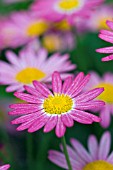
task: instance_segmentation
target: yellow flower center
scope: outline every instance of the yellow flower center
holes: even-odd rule
[[[102,160],[98,160],[100,161],[95,161],[88,164],[82,169],[84,170],[113,170],[113,165],[109,163]]]
[[[71,29],[71,25],[65,20],[63,20],[59,22],[54,24],[55,29],[63,31],[69,31]]]
[[[113,102],[113,84],[107,83],[101,83],[96,86],[98,87],[104,87],[104,89],[103,93],[98,96],[98,99],[102,100],[110,104],[112,104]]]
[[[44,47],[50,52],[51,52],[55,51],[60,50],[61,46],[62,46],[62,42],[59,36],[58,36],[54,34],[50,34],[52,35],[48,35],[44,36],[43,41],[42,42]]]
[[[61,94],[57,94],[54,96],[50,96],[46,99],[45,100],[43,104],[43,107],[45,111],[46,112],[50,114],[59,114],[67,112],[72,109],[73,102],[71,98],[67,95]]]
[[[37,36],[41,35],[45,32],[46,32],[48,28],[48,24],[47,23],[43,21],[38,21],[40,22],[31,23],[33,24],[29,25],[26,31],[27,31],[27,35],[30,36]]]
[[[46,76],[46,74],[45,73],[41,71],[36,68],[32,68],[28,67],[29,68],[26,68],[22,70],[18,73],[17,73],[16,77],[15,77],[17,81],[24,84],[28,84],[32,83],[33,80],[40,80]]]
[[[105,29],[109,30],[109,28],[106,23],[106,20],[111,20],[110,16],[109,18],[103,18],[99,20],[98,25],[98,29],[100,30],[101,29]]]
[[[79,7],[80,5],[80,1],[78,0],[60,0],[59,4],[58,5],[60,8],[61,9],[64,11],[70,11]]]

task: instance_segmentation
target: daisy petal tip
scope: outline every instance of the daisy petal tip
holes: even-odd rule
[[[14,92],[14,96],[17,97],[18,97],[19,92]]]
[[[58,71],[54,71],[52,75],[55,76],[60,76],[60,73]]]
[[[100,60],[104,62],[113,60],[113,58],[109,57],[105,57]]]

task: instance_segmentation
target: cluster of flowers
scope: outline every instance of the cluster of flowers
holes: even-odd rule
[[[71,63],[68,54],[60,55],[59,53],[55,53],[48,57],[48,52],[59,51],[69,48],[70,49],[74,47],[75,42],[74,42],[72,30],[76,27],[76,31],[81,30],[97,30],[104,27],[108,29],[105,24],[106,19],[110,19],[113,14],[111,7],[103,5],[99,10],[95,8],[103,2],[103,0],[94,0],[90,1],[86,0],[36,0],[31,6],[28,11],[14,12],[8,17],[1,17],[0,26],[0,49],[21,47],[23,44],[24,48],[20,50],[18,55],[11,51],[6,51],[6,56],[7,62],[0,60],[0,85],[8,85],[5,92],[12,92],[16,91],[13,95],[25,102],[23,103],[10,104],[11,110],[8,115],[15,115],[20,116],[13,120],[11,124],[19,124],[16,130],[21,131],[27,129],[29,133],[35,132],[44,127],[44,131],[45,133],[49,132],[55,128],[55,133],[59,138],[64,136],[66,131],[66,127],[71,127],[74,125],[74,121],[84,124],[91,124],[94,122],[100,122],[102,127],[107,128],[110,124],[110,114],[113,114],[113,98],[111,93],[113,93],[113,74],[106,72],[102,79],[94,71],[85,76],[82,71],[75,76],[70,72],[76,70],[76,65]],[[72,147],[67,146],[71,164],[73,170],[88,170],[92,169],[105,170],[109,167],[109,170],[113,170],[113,152],[108,156],[111,141],[109,132],[105,132],[101,140],[99,146],[95,136],[90,135],[88,142],[89,154],[77,140],[73,139],[71,141]],[[64,154],[56,151],[49,151],[49,159],[56,164],[63,168],[68,169],[68,166]],[[99,36],[103,40],[113,43],[113,32],[108,30],[101,30]],[[104,53],[113,53],[113,47],[109,47],[98,49],[97,52]],[[113,29],[113,21],[107,21],[107,24],[110,29]],[[113,54],[101,60],[106,61],[113,59]],[[0,170],[7,170],[11,165],[7,165],[0,167]],[[91,111],[95,112],[100,111],[100,117],[90,113]],[[42,40],[42,44],[46,49],[40,47],[40,39]],[[95,14],[91,12],[97,10]],[[80,27],[84,24],[84,28]],[[61,145],[61,149],[63,152],[63,148]],[[87,19],[90,22],[86,22]]]

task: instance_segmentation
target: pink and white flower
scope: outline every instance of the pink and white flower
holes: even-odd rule
[[[47,31],[49,27],[49,23],[48,23],[43,19],[40,18],[42,17],[38,17],[34,16],[31,12],[20,11],[22,12],[16,12],[12,13],[9,17],[2,19],[2,21],[0,23],[0,49],[6,48],[9,47],[16,48],[16,47],[24,45],[28,43],[35,38],[38,37]]]
[[[108,54],[111,54],[107,56],[103,58],[102,57],[102,61],[108,61],[113,60],[113,47],[111,46],[112,47],[108,47],[97,49],[96,52]],[[108,30],[101,30],[99,35],[99,39],[100,37],[101,39],[110,43],[113,43],[113,32]],[[112,30],[113,30],[113,21],[106,21],[107,26]]]
[[[76,45],[75,38],[72,32],[70,31],[65,32],[65,31],[63,32],[51,32],[44,35],[42,39],[42,43],[43,47],[47,49],[49,52],[62,51],[60,52],[65,51],[72,50]]]
[[[110,169],[108,170],[113,170],[113,150],[109,156],[111,141],[111,136],[109,132],[105,132],[101,138],[100,143],[99,143],[94,135],[90,135],[88,141],[88,152],[77,139],[71,139],[70,141],[72,146],[71,148],[68,144],[67,147],[69,156],[72,167],[73,170],[105,170]],[[48,155],[49,160],[53,162],[55,164],[67,170],[68,170],[68,167],[65,159],[65,155],[61,152],[53,150],[50,150],[49,153],[49,157]],[[61,148],[63,151],[62,147]]]
[[[106,20],[112,20],[113,16],[113,6],[111,5],[103,5],[101,6],[94,11],[96,12],[92,12],[92,13],[88,21],[86,21],[87,27],[88,27],[87,29],[95,32],[96,31],[100,30],[101,29],[109,29],[109,28],[106,24]]]
[[[41,13],[43,17],[49,20],[54,21],[58,21],[63,19],[67,19],[70,23],[71,22],[75,20],[75,17],[88,17],[90,13],[92,10],[93,9],[103,2],[103,0],[91,0],[93,1],[85,0],[45,0],[35,0],[37,1],[33,3],[31,7],[32,10],[39,15]]]
[[[26,49],[28,50],[24,50],[20,51],[19,56],[18,56],[14,53],[10,51],[7,52],[6,55],[7,58],[10,63],[8,63],[4,61],[0,61],[0,84],[5,85],[9,85],[6,89],[7,92],[11,92],[17,90],[22,91],[24,90],[23,85],[32,85],[32,82],[33,80],[37,80],[42,82],[49,83],[51,80],[51,76],[54,71],[58,70],[61,74],[62,78],[64,79],[71,74],[67,73],[67,72],[71,71],[76,68],[76,65],[71,63],[69,60],[69,55],[67,54],[61,55],[57,53],[52,55],[50,58],[47,58],[48,55],[46,50],[42,49],[40,49],[36,54],[36,51],[31,48]]]
[[[10,166],[9,164],[5,164],[7,165],[0,166],[0,170],[7,170],[11,167]]]
[[[96,73],[94,72],[89,73],[91,74],[91,78],[89,82],[86,87],[86,90],[90,90],[96,87],[102,87],[104,88],[104,92],[99,96],[96,98],[102,100],[106,103],[104,107],[97,111],[101,112],[100,113],[100,116],[102,120],[100,123],[102,126],[102,127],[107,128],[110,124],[111,119],[111,115],[113,115],[113,74],[111,73],[106,73],[101,77]]]
[[[66,131],[66,127],[71,127],[74,125],[74,121],[85,124],[91,124],[94,122],[100,122],[101,119],[97,116],[94,115],[84,111],[86,110],[104,106],[104,102],[99,100],[98,101],[92,100],[94,99],[103,92],[103,88],[96,88],[90,91],[81,94],[81,92],[89,80],[90,76],[90,75],[83,76],[85,75],[82,72],[77,75],[73,81],[71,76],[66,78],[63,84],[59,73],[58,72],[54,72],[52,76],[52,92],[43,84],[37,81],[33,81],[33,84],[34,88],[29,86],[25,86],[25,89],[28,93],[15,92],[14,95],[18,98],[27,102],[29,103],[21,104],[13,104],[9,106],[11,107],[10,108],[14,109],[8,113],[11,115],[20,115],[20,117],[12,121],[12,124],[22,124],[17,128],[18,132],[23,130],[28,129],[28,132],[32,133],[40,129],[44,126],[44,132],[48,132],[54,129],[55,127],[55,132],[57,136],[58,137],[63,137]]]

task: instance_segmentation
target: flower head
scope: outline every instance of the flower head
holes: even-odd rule
[[[88,140],[88,149],[89,151],[86,150],[79,141],[75,139],[71,139],[71,143],[72,147],[68,146],[67,146],[70,159],[72,167],[73,170],[105,170],[110,169],[108,170],[113,170],[113,150],[110,155],[108,155],[110,150],[111,141],[111,137],[109,132],[105,132],[101,138],[99,145],[98,142],[95,136],[91,134]],[[57,165],[65,169],[68,169],[64,154],[60,152],[52,150],[50,151],[49,152],[49,160],[56,164]],[[61,148],[62,150],[62,147]]]
[[[55,70],[59,70],[63,79],[65,79],[68,74],[69,76],[69,73],[65,73],[72,70],[76,68],[76,66],[69,61],[69,56],[68,54],[64,54],[62,57],[61,55],[57,53],[53,55],[49,58],[47,58],[47,51],[43,49],[40,49],[37,54],[36,51],[32,49],[28,48],[25,50],[20,51],[19,56],[10,51],[7,52],[6,55],[7,58],[11,64],[9,64],[3,61],[0,61],[0,83],[5,85],[9,85],[6,89],[7,92],[9,92],[17,90],[22,91],[24,90],[23,85],[32,85],[32,81],[35,80],[36,80],[47,83],[51,81],[51,75]]]
[[[111,46],[112,47],[108,47],[97,49],[96,52],[109,54],[109,53],[111,54],[106,57],[102,58],[102,61],[108,61],[113,60],[113,53],[112,55],[113,51],[113,47]],[[105,30],[101,30],[99,35],[99,39],[100,37],[101,39],[111,43],[113,43],[113,32],[111,31]],[[106,21],[107,26],[112,30],[113,30],[113,21]]]
[[[0,170],[7,170],[11,167],[10,166],[9,164],[5,164],[7,165],[0,166]]]
[[[13,104],[9,107],[13,109],[9,114],[12,115],[23,115],[18,118],[12,121],[12,124],[22,124],[16,129],[20,131],[23,130],[28,129],[28,132],[34,132],[40,129],[44,126],[44,132],[48,132],[55,128],[55,132],[58,137],[62,137],[65,133],[66,129],[66,127],[72,127],[74,124],[74,120],[80,123],[87,124],[91,124],[94,122],[99,122],[100,118],[96,116],[84,111],[86,110],[97,107],[102,107],[105,103],[99,100],[97,101],[92,100],[95,98],[100,94],[103,92],[103,88],[97,88],[87,92],[80,94],[84,87],[87,83],[88,82],[90,77],[89,75],[85,76],[82,72],[76,76],[76,77],[72,82],[72,77],[67,77],[64,82],[63,84],[59,73],[58,72],[54,72],[52,76],[52,92],[44,85],[41,83],[37,81],[33,81],[34,88],[33,88],[29,86],[25,86],[26,91],[30,94],[28,94],[19,92],[17,92],[13,94],[17,97],[29,103],[25,104]]]
[[[53,33],[55,32],[51,32],[43,36],[42,40],[42,44],[44,47],[45,48],[50,52],[59,51],[64,51],[73,49],[76,43],[74,38],[76,38],[72,35],[74,34],[70,32],[63,32],[65,33],[61,32],[57,32]]]
[[[39,0],[35,2],[34,2],[31,7],[32,10],[36,12],[35,13],[39,14],[40,13],[42,14],[44,18],[54,21],[58,21],[63,19],[67,19],[70,23],[71,22],[76,19],[74,18],[77,17],[86,17],[90,14],[91,10],[95,8],[98,5],[104,1],[102,0],[94,0],[90,1],[86,0],[45,0]]]
[[[96,12],[92,12],[92,13],[89,20],[88,20],[86,24],[87,24],[88,29],[92,30],[93,31],[97,31],[101,29],[106,29],[108,30],[109,28],[106,24],[106,20],[112,20],[113,14],[113,10],[111,9],[113,9],[111,5],[103,5],[101,6],[94,11]]]
[[[112,110],[113,106],[113,74],[111,73],[106,73],[102,76],[104,77],[99,77],[99,75],[94,72],[89,73],[91,74],[91,78],[89,82],[86,87],[86,90],[90,90],[97,87],[102,87],[104,88],[104,92],[97,97],[97,99],[103,100],[106,104],[106,105],[98,110],[100,112],[100,116],[102,120],[100,123],[102,126],[102,127],[107,128],[110,124],[111,118],[111,114],[113,114],[113,108]]]
[[[16,12],[12,13],[9,17],[2,19],[2,22],[0,22],[0,30],[1,28],[0,35],[0,43],[1,49],[4,48],[10,47],[15,48],[22,45],[26,44],[30,41],[37,37],[38,37],[47,31],[49,27],[49,25],[43,18],[42,20],[40,16],[38,17],[34,16],[31,12],[27,11],[29,12],[20,11],[22,12]]]

